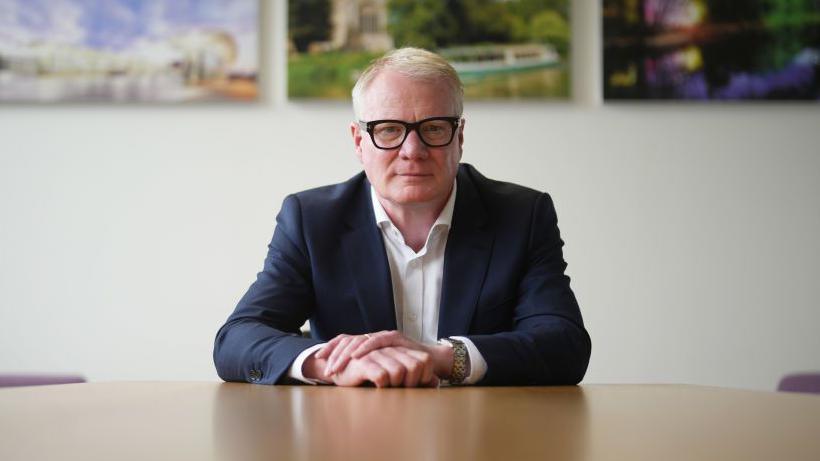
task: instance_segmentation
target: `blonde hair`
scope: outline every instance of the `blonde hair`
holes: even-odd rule
[[[387,70],[394,71],[408,78],[428,82],[444,81],[450,89],[450,93],[455,111],[455,115],[461,115],[463,111],[463,87],[460,79],[454,68],[443,58],[437,54],[423,49],[411,47],[405,47],[390,51],[370,64],[359,77],[352,91],[353,109],[357,118],[361,120],[361,113],[364,95],[369,86],[382,71]]]

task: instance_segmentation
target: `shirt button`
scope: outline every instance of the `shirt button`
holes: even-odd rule
[[[417,319],[417,315],[413,313],[412,313],[408,315],[408,318],[412,321],[416,321]]]

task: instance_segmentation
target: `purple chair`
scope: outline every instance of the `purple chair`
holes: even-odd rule
[[[5,387],[35,386],[42,385],[81,383],[87,382],[84,377],[77,375],[36,374],[0,374],[0,388]]]
[[[783,392],[820,393],[820,373],[796,373],[794,374],[786,375],[779,382],[777,390]]]

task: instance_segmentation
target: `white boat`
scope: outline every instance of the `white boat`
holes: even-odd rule
[[[527,70],[550,67],[560,64],[560,56],[552,46],[544,44],[520,44],[516,45],[484,45],[455,47],[439,49],[438,52],[451,63],[461,77],[481,77],[489,74],[518,72]]]

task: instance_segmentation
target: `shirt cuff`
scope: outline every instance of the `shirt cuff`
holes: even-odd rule
[[[473,342],[468,338],[461,336],[452,336],[452,338],[462,341],[466,346],[470,362],[470,374],[460,383],[466,385],[474,384],[481,380],[487,372],[487,363]]]
[[[304,383],[315,385],[320,384],[331,384],[323,380],[307,378],[303,376],[302,367],[305,360],[312,354],[324,346],[327,343],[320,343],[322,344],[317,344],[306,349],[299,354],[293,362],[288,371],[288,377]]]

